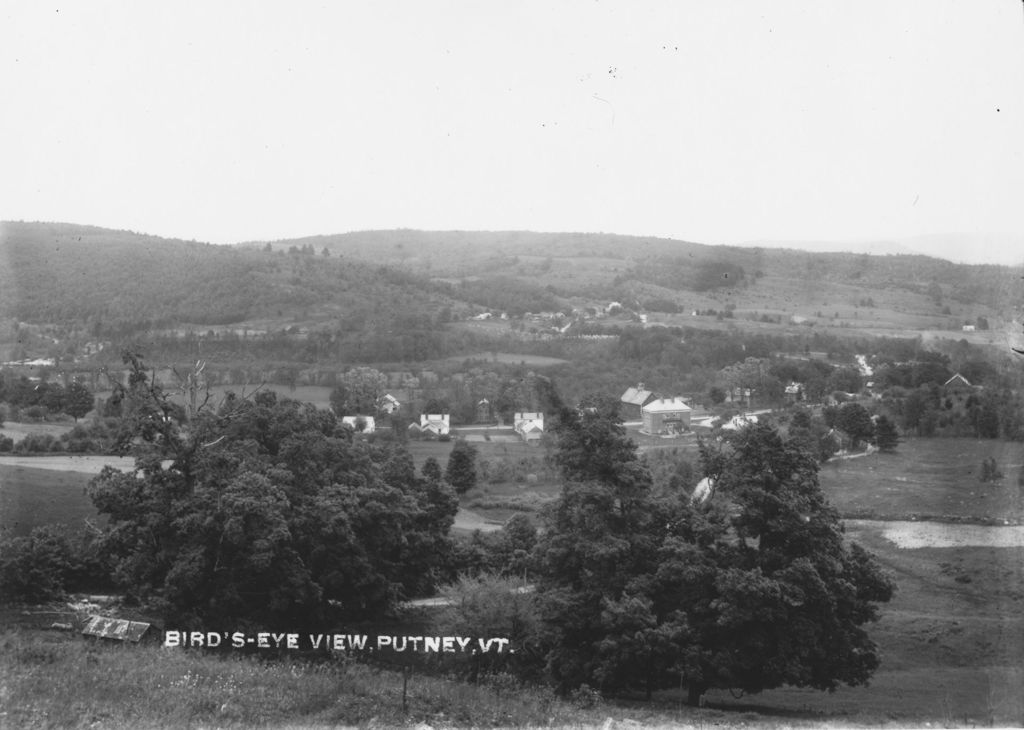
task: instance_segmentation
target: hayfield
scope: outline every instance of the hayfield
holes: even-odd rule
[[[463,356],[454,356],[447,358],[441,362],[460,364],[467,361],[489,363],[498,363],[510,365],[521,365],[538,368],[567,364],[569,361],[564,359],[546,356],[515,353],[493,352],[481,352]],[[485,327],[490,326],[496,328],[507,329],[507,325],[499,322],[498,324],[490,325],[486,322],[466,323],[467,327]]]
[[[75,423],[69,420],[58,422],[25,422],[5,421],[0,428],[0,435],[6,436],[16,442],[31,434],[50,435],[56,438],[74,428]]]
[[[845,516],[878,519],[919,519],[933,518],[986,522],[1024,523],[1024,491],[1017,483],[1024,459],[1024,445],[1010,442],[961,438],[910,438],[900,443],[894,454],[877,453],[852,459],[829,461],[820,471],[821,485],[831,503]],[[1002,480],[984,483],[980,482],[981,462],[993,457],[1004,475]]]
[[[65,525],[73,531],[84,527],[86,519],[96,520],[96,513],[84,489],[94,475],[86,473],[35,468],[7,463],[4,459],[0,464],[0,535],[18,537],[27,535],[33,528],[49,524]]]

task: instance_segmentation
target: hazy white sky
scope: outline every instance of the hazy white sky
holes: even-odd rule
[[[1024,8],[1019,0],[653,2],[437,2],[0,2],[0,218],[78,222],[221,243],[381,228],[597,231],[677,237],[711,244],[771,239],[864,240],[944,233],[1024,233]]]

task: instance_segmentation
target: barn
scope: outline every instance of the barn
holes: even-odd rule
[[[624,420],[636,420],[642,418],[642,411],[644,406],[656,398],[655,394],[651,391],[645,388],[644,383],[639,383],[637,386],[628,388],[620,399],[621,406],[620,408],[621,414]]]
[[[692,409],[681,397],[654,399],[642,407],[642,431],[649,434],[672,433],[679,433],[689,429]]]

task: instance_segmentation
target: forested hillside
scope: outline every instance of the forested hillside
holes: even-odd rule
[[[489,276],[498,273],[521,277],[551,286],[571,296],[606,291],[610,284],[654,284],[676,290],[704,291],[720,287],[749,286],[758,281],[763,288],[774,280],[801,280],[814,286],[846,284],[865,290],[891,290],[924,297],[938,303],[949,300],[1002,308],[1017,294],[1016,279],[1010,267],[955,264],[945,260],[916,255],[882,256],[846,253],[812,253],[796,250],[707,245],[671,239],[604,234],[511,232],[490,232],[393,230],[359,232],[271,242],[273,249],[307,246],[377,263],[386,263],[439,277]]]
[[[184,324],[211,325],[238,323],[249,319],[309,317],[331,314],[385,321],[392,312],[422,310],[425,304],[442,305],[447,298],[442,291],[420,278],[384,267],[324,255],[284,255],[66,224],[5,223],[0,241],[0,313],[26,323],[86,323],[99,333],[131,327],[172,327]]]

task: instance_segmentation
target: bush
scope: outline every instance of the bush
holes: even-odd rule
[[[27,434],[23,439],[16,444],[13,449],[15,453],[44,453],[63,450],[60,441],[50,434]]]
[[[5,435],[0,434],[0,453],[11,453],[14,449],[14,443],[13,439]]]
[[[16,538],[0,543],[0,602],[15,602],[40,603],[60,598],[65,595],[66,587],[81,566],[60,526],[45,526],[34,529],[28,537]]]

